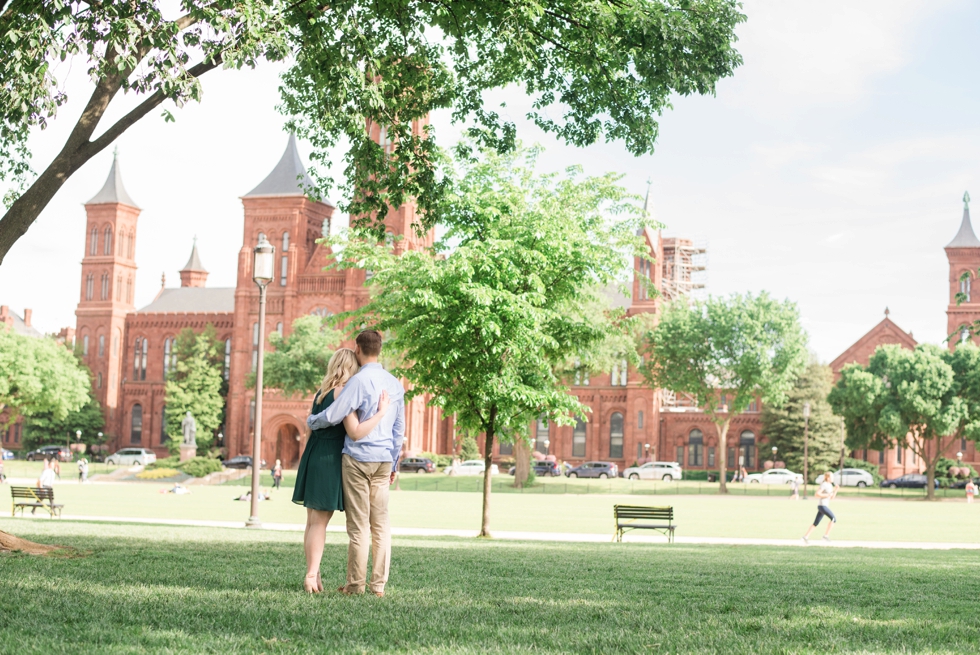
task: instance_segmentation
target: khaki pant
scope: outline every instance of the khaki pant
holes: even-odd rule
[[[345,588],[346,593],[363,593],[365,589],[369,541],[369,533],[373,562],[370,587],[372,592],[383,592],[389,575],[391,538],[388,513],[389,481],[392,464],[379,462],[360,462],[345,454],[342,459],[343,487],[347,531],[349,539],[347,576]]]

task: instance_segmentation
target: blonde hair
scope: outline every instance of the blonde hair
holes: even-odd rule
[[[315,397],[315,403],[323,399],[330,390],[338,386],[344,385],[358,370],[359,366],[353,350],[346,348],[340,348],[334,353],[329,361],[326,374]]]
[[[829,471],[828,471],[823,474],[824,481],[828,482],[832,482],[833,477],[833,473]]]

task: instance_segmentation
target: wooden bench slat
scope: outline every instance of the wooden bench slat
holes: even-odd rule
[[[18,487],[10,486],[12,505],[12,516],[16,515],[16,512],[19,507],[23,515],[23,510],[28,507],[32,508],[32,515],[38,507],[47,510],[50,516],[60,515],[63,504],[58,504],[54,502],[54,489],[46,487],[39,488],[35,487]]]
[[[614,505],[614,519],[616,523],[616,532],[613,540],[622,541],[623,534],[626,530],[639,529],[651,529],[661,531],[667,534],[669,542],[672,543],[675,529],[677,525],[673,523],[673,507],[658,507],[623,505]],[[667,521],[667,523],[647,523],[638,521]]]

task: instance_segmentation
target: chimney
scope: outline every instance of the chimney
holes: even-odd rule
[[[9,312],[9,306],[3,304],[0,308],[0,324],[12,325],[13,320]]]
[[[32,309],[25,308],[24,313],[24,322],[26,327],[31,327]]]

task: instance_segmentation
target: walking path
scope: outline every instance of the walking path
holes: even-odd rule
[[[907,542],[887,541],[823,541],[819,538],[810,540],[809,547],[945,550],[961,549],[980,550],[980,543]],[[245,522],[181,519],[64,515],[60,520],[94,522],[119,523],[246,529]],[[498,540],[557,542],[606,543],[613,541],[611,535],[591,533],[562,533],[538,532],[493,531],[493,537]],[[685,537],[679,536],[674,539],[677,544],[752,545],[806,547],[802,540],[716,537]],[[394,536],[450,537],[475,538],[479,532],[472,530],[391,527]],[[623,541],[634,543],[667,543],[667,537],[641,534],[627,534]],[[275,531],[304,532],[305,524],[263,523],[261,529]],[[330,525],[327,531],[341,533],[346,529],[338,525]],[[46,517],[20,517],[24,520],[52,520]]]

